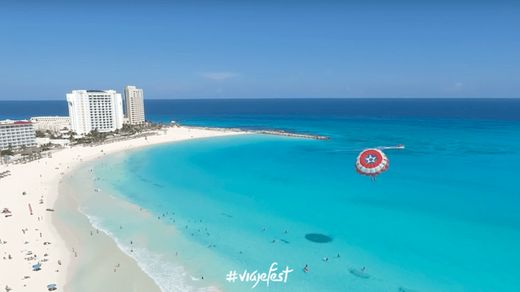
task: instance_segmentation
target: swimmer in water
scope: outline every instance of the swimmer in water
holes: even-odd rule
[[[309,270],[307,263],[304,268],[303,267],[303,271],[306,273],[310,271]]]

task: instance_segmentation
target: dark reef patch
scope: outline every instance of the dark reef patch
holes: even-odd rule
[[[323,234],[315,233],[309,233],[305,235],[305,238],[310,241],[318,243],[327,243],[332,241],[334,239],[331,237]]]

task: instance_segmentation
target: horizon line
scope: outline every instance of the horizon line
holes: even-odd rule
[[[490,99],[494,100],[505,99],[520,99],[520,97],[257,97],[253,98],[235,97],[199,97],[195,98],[144,98],[144,100],[154,101],[167,100],[305,100],[329,100],[352,99],[421,99],[425,100],[430,99],[460,99]],[[37,101],[66,101],[66,98],[47,98],[35,99],[29,98],[27,99],[24,98],[20,99],[0,99],[0,102],[8,101],[12,102]]]

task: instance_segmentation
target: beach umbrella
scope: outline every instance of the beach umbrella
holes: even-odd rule
[[[375,179],[375,177],[388,169],[389,165],[389,161],[385,154],[379,149],[372,148],[361,151],[356,160],[356,170],[359,174],[369,176]]]
[[[33,271],[39,271],[41,268],[41,264],[39,263],[36,264],[32,266]]]

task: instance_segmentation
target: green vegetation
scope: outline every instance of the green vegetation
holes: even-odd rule
[[[45,138],[47,136],[46,133],[46,132],[40,130],[36,130],[35,133],[37,138]]]
[[[15,154],[13,150],[13,148],[11,144],[9,144],[8,147],[8,149],[2,150],[0,152],[0,156],[11,156]]]
[[[4,150],[1,150],[0,152],[0,156],[9,156],[14,155],[14,152],[12,150],[8,149]]]
[[[155,124],[147,122],[143,124],[134,125],[128,124],[124,124],[122,128],[113,132],[103,133],[98,131],[97,129],[92,131],[88,134],[78,139],[74,138],[75,133],[69,132],[71,142],[75,142],[79,144],[93,144],[106,142],[105,141],[110,138],[127,137],[143,133],[149,131],[157,130],[161,129],[165,126],[161,124]]]
[[[75,141],[78,143],[84,144],[99,143],[104,142],[108,135],[108,133],[102,133],[95,129],[83,137],[80,138]],[[74,135],[71,135],[72,139],[74,139],[73,136]]]
[[[124,124],[121,130],[115,131],[123,135],[131,135],[144,132],[147,131],[160,129],[164,126],[160,124],[155,124],[147,122],[148,123],[134,125],[128,124]]]

